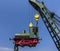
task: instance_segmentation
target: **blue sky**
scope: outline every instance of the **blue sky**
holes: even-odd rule
[[[33,19],[35,18],[33,18],[35,13],[39,13],[35,10],[34,9],[29,3],[28,0],[0,0],[0,51],[13,51],[13,45],[14,47],[13,42],[14,41],[10,41],[9,38],[13,38],[16,33],[18,33],[22,32],[22,30],[26,29],[28,33],[29,26],[28,26],[30,21],[32,21],[34,24],[35,26],[35,21]],[[53,43],[52,39],[49,34],[41,18],[39,20],[39,25],[38,23],[39,29],[39,37],[43,39],[40,41],[38,42],[40,42],[37,46],[33,48],[25,47],[23,48],[19,47],[20,51],[58,51],[56,47],[55,46],[54,41]],[[38,0],[40,1],[44,1],[46,6],[49,10],[55,12],[59,17],[60,15],[60,0]]]

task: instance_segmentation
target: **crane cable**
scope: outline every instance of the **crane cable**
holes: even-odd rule
[[[49,10],[45,7],[45,8],[48,12],[48,14],[53,13],[53,17],[52,18],[57,26],[59,27],[59,31],[60,29],[60,17],[59,17],[54,13]]]
[[[52,18],[57,26],[60,27],[60,17],[59,17],[54,13],[53,12],[53,17]]]
[[[60,17],[54,13],[54,17],[51,18],[53,18],[60,23]],[[50,13],[50,9],[49,11],[45,6],[45,8],[48,12],[49,13]]]
[[[60,16],[59,18],[56,14],[53,18],[58,22],[60,23]]]
[[[58,26],[60,27],[60,26],[59,22],[56,21],[58,20],[53,19]]]
[[[60,19],[59,21],[60,18],[58,16],[54,15],[53,19],[55,23],[59,28],[60,31]]]

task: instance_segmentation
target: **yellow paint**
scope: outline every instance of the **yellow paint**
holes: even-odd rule
[[[30,22],[29,27],[32,28],[33,26],[32,22]]]
[[[35,16],[34,16],[36,21],[40,20],[39,19],[39,14],[35,14]]]

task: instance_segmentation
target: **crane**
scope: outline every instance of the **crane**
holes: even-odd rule
[[[56,46],[58,50],[59,51],[60,51],[60,35],[59,37],[60,33],[60,28],[59,30],[60,22],[60,17],[58,17],[55,13],[48,10],[44,4],[44,2],[40,2],[36,0],[29,0],[29,2],[33,7],[33,8],[37,10],[41,16],[42,19],[46,27],[49,32],[50,36],[51,34],[52,39]]]

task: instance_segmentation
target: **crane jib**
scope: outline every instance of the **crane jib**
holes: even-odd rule
[[[29,0],[29,2],[33,7],[34,8],[39,12],[44,23],[52,38],[54,43],[55,43],[56,47],[57,47],[58,51],[60,51],[60,38],[59,33],[60,35],[60,30],[56,24],[54,20],[55,19],[52,19],[54,15],[53,16],[52,12],[49,11],[45,6],[43,2],[40,2],[36,0]]]

